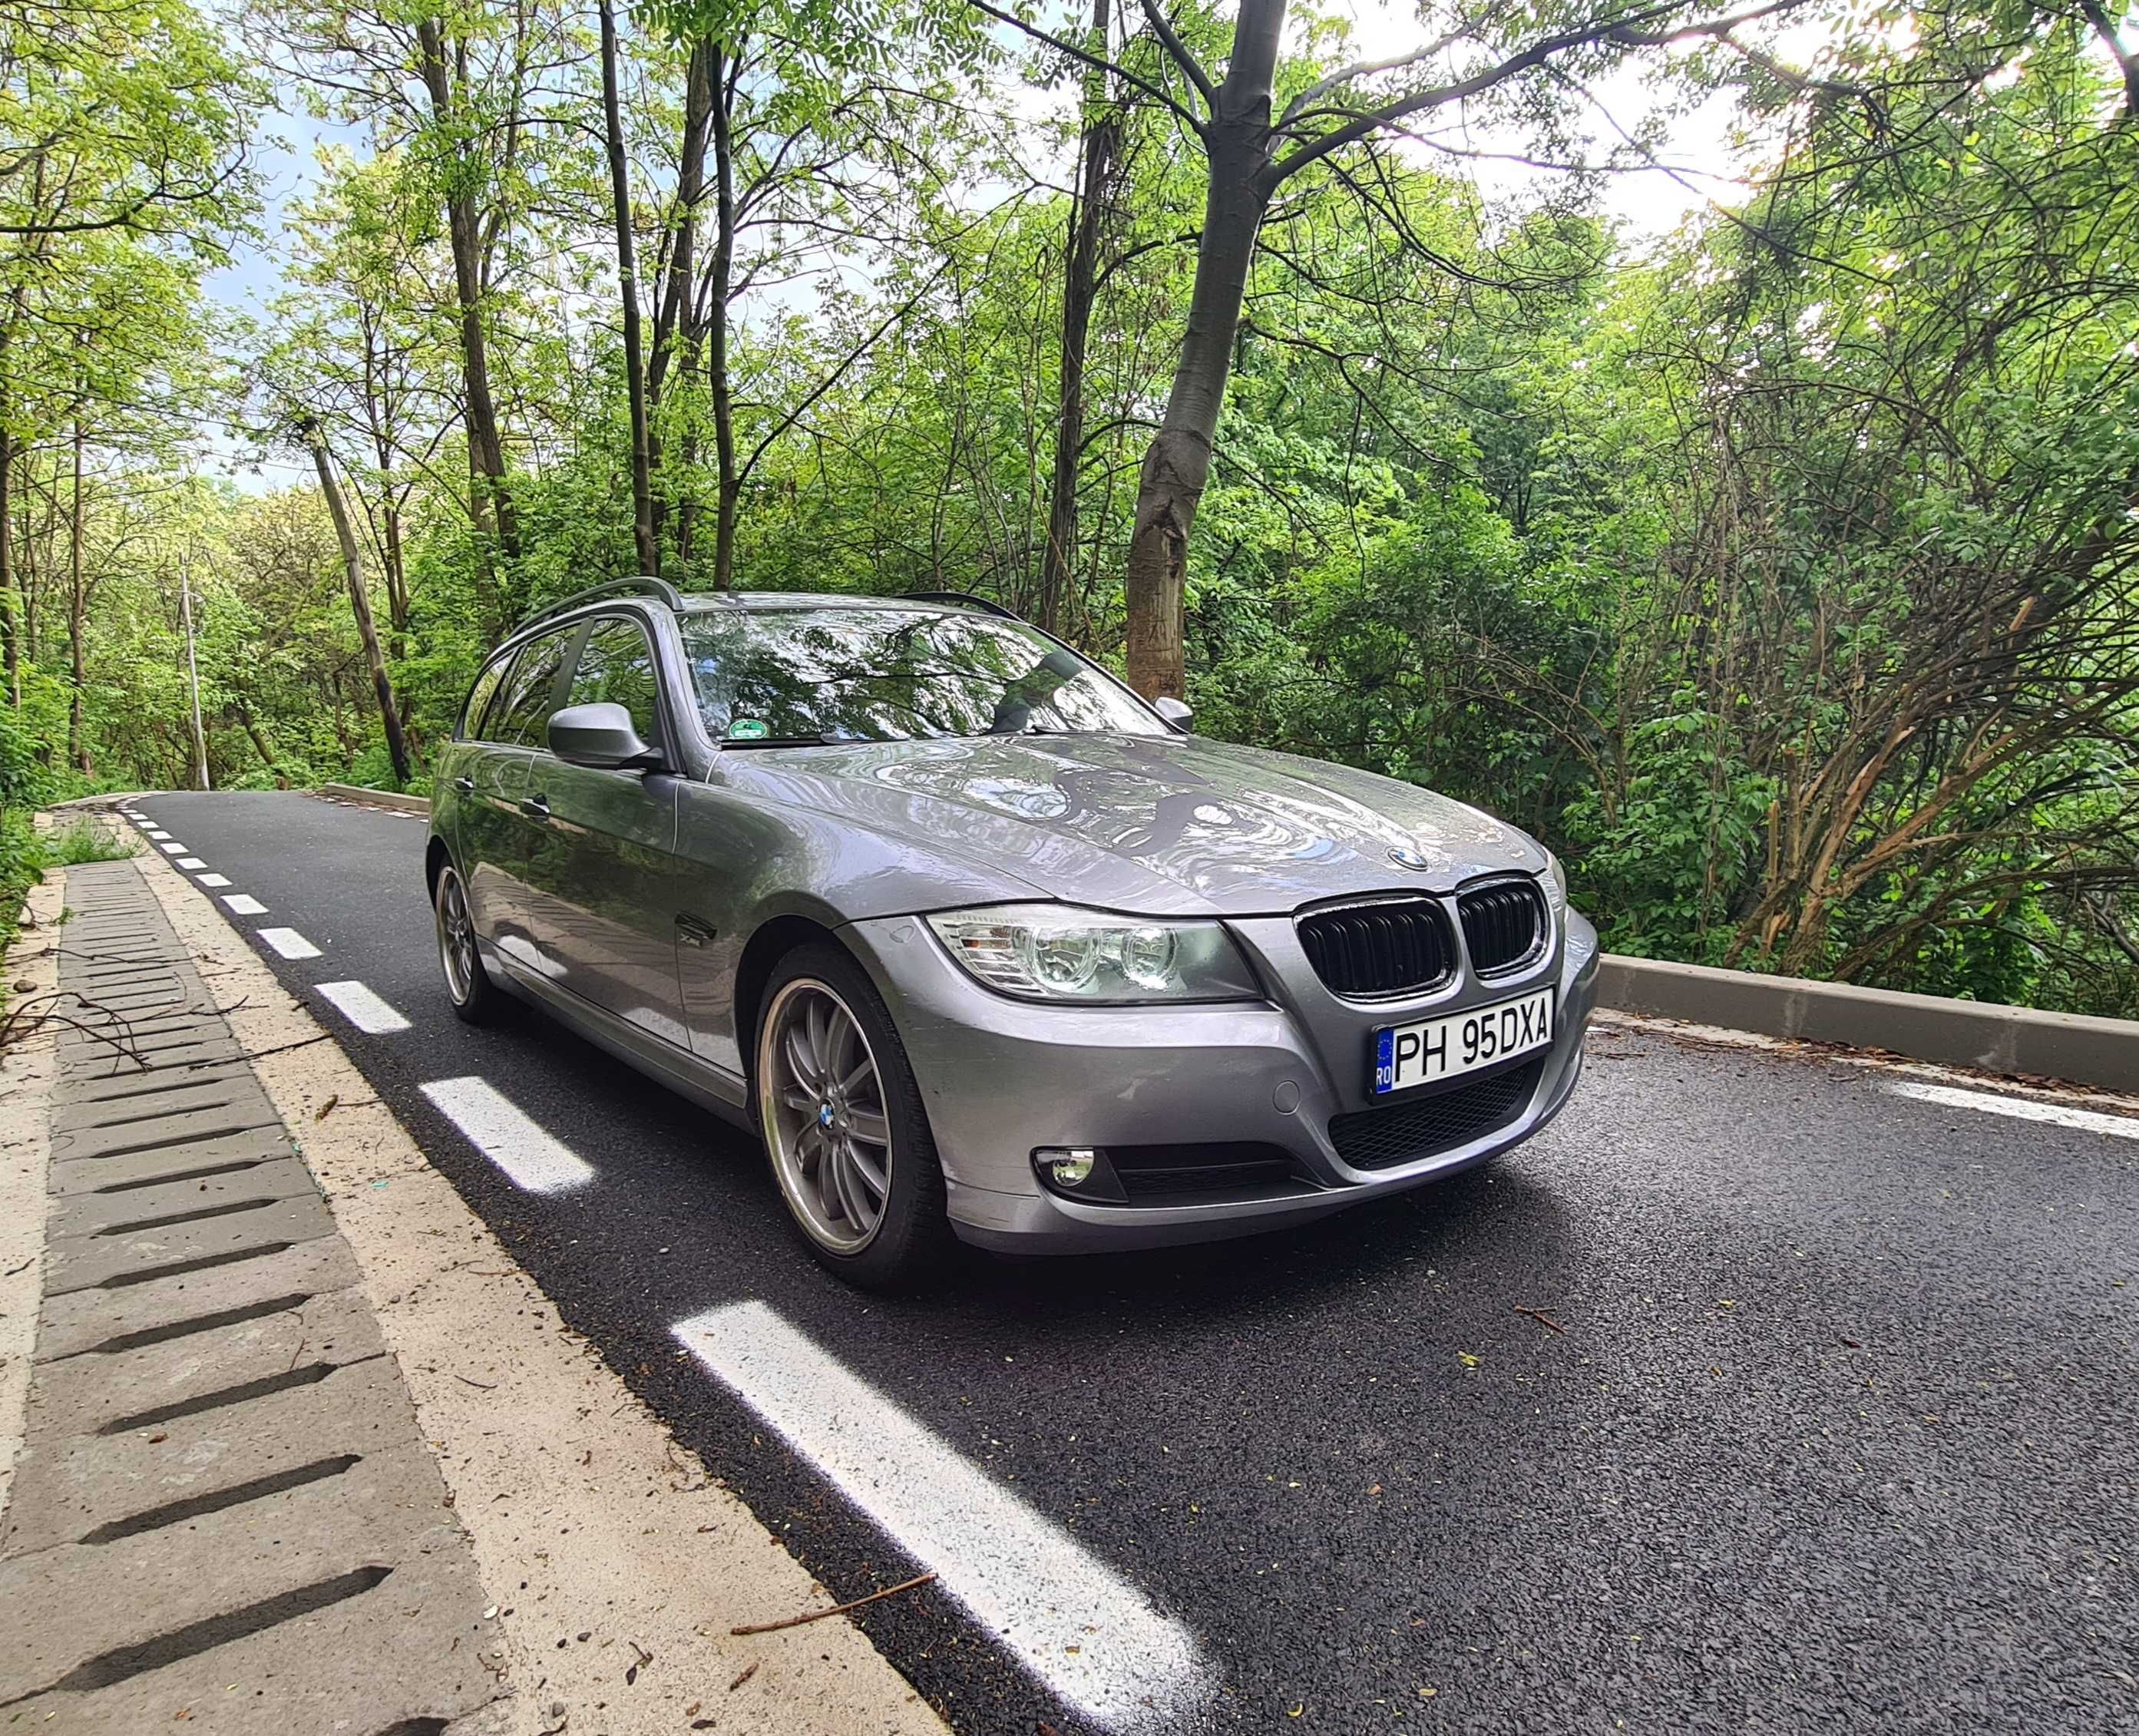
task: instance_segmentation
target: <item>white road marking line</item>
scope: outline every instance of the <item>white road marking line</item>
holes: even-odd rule
[[[206,873],[199,875],[199,881],[202,885],[212,887],[226,887],[232,883],[227,876],[213,873]]]
[[[360,980],[350,980],[318,984],[316,989],[361,1032],[374,1034],[389,1034],[411,1029],[410,1021]]]
[[[170,835],[167,831],[152,827],[144,828],[146,836],[152,839],[162,840],[169,839]]]
[[[300,960],[320,956],[321,951],[295,929],[287,927],[268,927],[257,931],[260,938],[286,959]]]
[[[182,869],[190,871],[197,871],[204,868],[205,864],[203,859],[192,856],[184,856],[179,858],[176,864]]]
[[[1110,1729],[1168,1729],[1211,1693],[1211,1674],[1188,1630],[1158,1611],[1143,1593],[810,1340],[761,1301],[717,1306],[672,1326],[674,1338],[926,1568],[1051,1689]]]
[[[595,1180],[596,1171],[482,1078],[470,1076],[425,1083],[421,1090],[487,1158],[521,1188],[540,1193],[563,1192],[583,1186]]]
[[[1891,1083],[1887,1088],[1896,1094],[1946,1107],[1962,1108],[2139,1141],[2139,1117],[2107,1114],[2059,1103],[2027,1100],[1951,1087],[1906,1081]]]
[[[268,907],[250,894],[224,894],[222,900],[232,912],[240,915],[256,915],[266,912]]]
[[[179,855],[185,853],[187,847],[179,843],[166,841],[160,844],[159,848],[164,853],[174,855]]]

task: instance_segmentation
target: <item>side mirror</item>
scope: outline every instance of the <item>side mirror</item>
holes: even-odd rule
[[[1181,699],[1169,696],[1163,696],[1153,702],[1153,708],[1162,720],[1177,731],[1185,734],[1192,732],[1193,709]]]
[[[550,750],[566,763],[596,769],[649,769],[659,764],[659,755],[637,736],[628,708],[613,702],[599,702],[562,708],[551,716],[546,732]]]

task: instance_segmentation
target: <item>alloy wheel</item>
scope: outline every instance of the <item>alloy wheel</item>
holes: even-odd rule
[[[466,1005],[473,991],[479,966],[472,923],[461,879],[454,868],[448,865],[441,871],[436,903],[438,936],[442,966],[450,995],[457,1004]]]
[[[889,1190],[893,1156],[882,1078],[866,1035],[845,1001],[825,983],[800,977],[782,987],[766,1015],[759,1040],[759,1091],[764,1134],[783,1191],[809,1235],[837,1254],[857,1254],[874,1240],[883,1222]]]

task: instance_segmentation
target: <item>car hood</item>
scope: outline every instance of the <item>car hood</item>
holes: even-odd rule
[[[1543,869],[1545,853],[1524,834],[1467,805],[1412,785],[1336,765],[1189,736],[1024,736],[756,750],[721,754],[712,775],[739,792],[814,811],[1003,873],[1006,897],[1046,897],[1153,914],[1277,914],[1320,898],[1382,890],[1447,889],[1484,873]]]

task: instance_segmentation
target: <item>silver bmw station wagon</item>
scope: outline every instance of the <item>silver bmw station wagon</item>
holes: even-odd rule
[[[784,1201],[815,1255],[859,1285],[908,1285],[942,1269],[955,1240],[998,1249],[1044,1253],[1149,1247],[1289,1225],[1471,1167],[1536,1132],[1572,1093],[1598,968],[1596,932],[1568,906],[1559,863],[1527,835],[1451,798],[1360,770],[1197,738],[1179,702],[1149,704],[1068,646],[985,602],[949,593],[881,598],[766,593],[686,597],[658,580],[629,580],[584,592],[526,622],[487,663],[438,767],[427,864],[447,990],[463,1019],[487,1020],[508,995],[540,1006],[629,1064],[762,1137]]]

